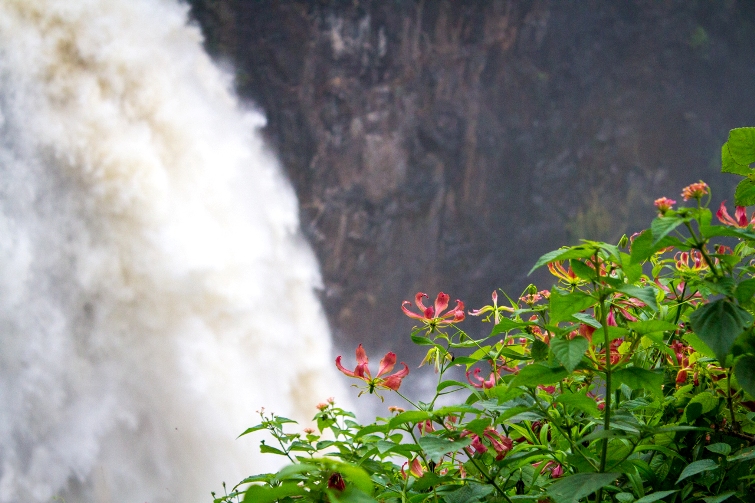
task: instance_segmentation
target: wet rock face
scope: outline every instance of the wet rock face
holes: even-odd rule
[[[300,197],[302,225],[321,259],[325,283],[324,302],[339,344],[350,348],[356,340],[380,349],[406,350],[411,321],[400,316],[399,304],[420,290],[433,295],[441,289],[477,308],[497,286],[515,296],[532,280],[547,288],[552,280],[541,272],[526,277],[538,255],[581,237],[613,240],[648,223],[653,214],[652,200],[663,195],[674,197],[682,185],[703,178],[717,188],[719,197],[729,195],[733,181],[718,174],[717,155],[729,128],[753,124],[755,29],[755,4],[743,0],[714,3],[678,1],[659,2],[455,1],[291,1],[193,0],[191,10],[204,29],[209,50],[235,64],[239,91],[264,109],[268,117],[267,133]]]

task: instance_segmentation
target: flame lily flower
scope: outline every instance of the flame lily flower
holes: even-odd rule
[[[442,313],[448,308],[450,296],[442,292],[438,294],[433,306],[425,306],[423,302],[423,298],[429,298],[427,294],[419,292],[415,296],[415,302],[421,314],[410,311],[406,306],[412,304],[408,301],[403,301],[402,306],[402,310],[408,317],[420,320],[433,330],[438,327],[450,325],[453,323],[463,321],[465,317],[464,310],[464,304],[459,300],[456,301],[456,306],[445,314]]]
[[[575,274],[570,264],[566,270],[560,262],[552,262],[546,265],[550,272],[560,280],[568,284],[573,287],[586,283],[586,281],[580,278]]]
[[[340,354],[335,361],[337,368],[343,373],[348,376],[363,380],[367,385],[366,389],[360,392],[359,397],[366,391],[369,393],[374,393],[383,400],[383,398],[375,392],[379,389],[384,389],[397,391],[401,384],[402,379],[409,374],[409,367],[403,362],[404,369],[390,375],[386,376],[394,368],[396,361],[396,355],[392,352],[387,353],[380,362],[378,373],[375,377],[372,377],[368,365],[368,358],[361,343],[356,350],[357,365],[354,371],[347,370],[341,363],[341,358]]]
[[[495,372],[491,372],[490,377],[486,380],[479,376],[481,372],[481,368],[477,368],[473,371],[468,371],[465,373],[469,383],[473,386],[478,389],[489,389],[495,386],[497,374]],[[472,382],[470,378],[470,372],[479,382],[479,384]]]
[[[735,215],[733,219],[728,212],[725,205],[726,201],[723,201],[720,206],[716,214],[717,217],[723,224],[740,228],[745,228],[749,225],[755,223],[755,214],[754,212],[749,222],[747,218],[746,209],[744,206],[735,206]]]

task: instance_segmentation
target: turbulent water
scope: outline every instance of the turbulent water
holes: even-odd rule
[[[259,137],[260,114],[239,110],[229,77],[217,69],[202,50],[199,29],[187,26],[187,7],[167,0],[0,0],[0,502],[43,502],[59,496],[67,502],[207,502],[223,480],[233,483],[262,466],[255,440],[234,437],[255,421],[258,407],[310,418],[315,404],[334,392],[328,328],[313,290],[319,279],[313,254],[299,236],[295,196]]]

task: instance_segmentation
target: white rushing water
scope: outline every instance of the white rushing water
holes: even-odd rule
[[[260,139],[261,115],[239,109],[229,77],[217,69],[202,50],[199,29],[186,26],[188,8],[174,0],[0,0],[0,502],[45,502],[61,496],[68,503],[112,502],[139,503],[210,501],[210,493],[253,472],[270,470],[269,460],[260,460],[256,438],[234,438],[258,419],[258,408],[310,419],[315,405],[337,390],[326,321],[312,288],[319,282],[316,261],[299,234],[295,195]]]

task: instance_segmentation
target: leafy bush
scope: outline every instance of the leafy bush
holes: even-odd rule
[[[365,426],[331,400],[317,406],[316,428],[292,433],[293,420],[262,412],[260,423],[243,434],[266,430],[278,444],[262,443],[261,452],[287,457],[290,463],[278,472],[251,476],[214,502],[518,502],[574,503],[580,501],[629,503],[755,501],[755,331],[755,215],[749,219],[743,206],[755,204],[755,128],[734,129],[722,150],[723,170],[747,177],[737,186],[733,218],[723,203],[715,215],[722,225],[714,225],[708,185],[700,181],[683,188],[684,207],[667,197],[655,200],[659,215],[647,229],[614,245],[589,240],[542,255],[532,270],[546,265],[559,282],[548,291],[531,285],[516,300],[493,292],[491,305],[468,313],[492,324],[489,335],[478,340],[459,328],[467,314],[461,301],[449,310],[449,296],[441,292],[430,307],[423,292],[416,295],[417,312],[405,301],[403,312],[418,322],[410,338],[428,350],[423,363],[434,365],[438,378],[436,393],[426,402],[413,403],[398,391],[409,372],[408,366],[392,374],[397,356],[387,353],[373,377],[364,347],[358,346],[355,370],[345,369],[340,356],[335,363],[343,373],[360,381],[360,394],[397,394],[407,401],[406,409],[389,406],[389,415]],[[466,380],[449,377],[454,366],[465,366]],[[438,398],[450,395],[457,405],[436,406]]]

